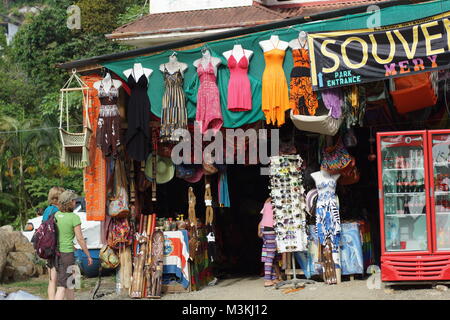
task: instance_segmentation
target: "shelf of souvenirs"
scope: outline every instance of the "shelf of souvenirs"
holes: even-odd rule
[[[450,215],[450,211],[446,212],[436,212],[436,215]]]

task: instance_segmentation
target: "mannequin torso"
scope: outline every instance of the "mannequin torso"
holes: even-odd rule
[[[148,68],[144,68],[141,63],[135,63],[133,67],[133,68],[125,70],[123,73],[127,78],[128,79],[130,75],[132,75],[136,82],[137,82],[144,74],[147,79],[150,77],[153,72],[153,70]]]
[[[185,63],[179,62],[176,56],[171,56],[168,63],[162,64],[161,63],[160,68],[159,68],[161,72],[165,72],[167,70],[168,73],[173,74],[179,71],[183,75],[186,70],[189,66]]]
[[[289,42],[289,47],[294,50],[295,49],[300,49],[302,48],[308,50],[307,34],[303,31],[301,31],[296,39],[294,39]]]
[[[262,48],[263,52],[267,52],[272,50],[277,49],[285,51],[288,47],[289,43],[285,41],[280,40],[278,36],[274,35],[272,35],[270,39],[259,42],[260,47]]]
[[[253,51],[244,49],[243,48],[240,44],[236,45],[235,45],[232,50],[227,51],[223,53],[223,55],[227,60],[233,55],[236,60],[236,61],[240,61],[244,56],[245,55],[246,56],[248,60],[250,60],[253,54]]]
[[[221,64],[221,60],[220,58],[212,57],[210,51],[208,50],[206,50],[203,54],[202,58],[196,60],[193,64],[197,69],[201,64],[204,69],[205,69],[208,67],[209,63],[211,63],[214,69],[214,72],[217,77],[217,67]]]
[[[113,85],[117,89],[119,89],[122,85],[121,81],[112,79],[110,73],[107,73],[103,80],[98,81],[93,84],[93,87],[98,91],[103,84],[103,90],[107,93],[109,93]]]

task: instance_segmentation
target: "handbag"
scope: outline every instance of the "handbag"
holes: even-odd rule
[[[101,262],[101,264],[102,268],[109,269],[115,269],[120,263],[120,261],[118,257],[115,253],[109,246],[105,245],[101,248],[99,255]]]
[[[112,219],[112,225],[111,229],[108,234],[108,238],[107,240],[108,246],[112,248],[117,250],[132,244],[133,239],[132,235],[131,228],[127,219],[123,217],[123,219]]]
[[[352,159],[350,163],[345,169],[341,171],[341,175],[339,178],[337,182],[342,185],[349,185],[354,184],[359,182],[360,178],[360,172],[356,166],[356,161],[354,157],[351,157]]]
[[[436,104],[438,97],[436,93],[436,88],[435,81],[436,75],[432,71],[419,74],[391,79],[391,86],[392,88],[390,93],[396,109],[399,114],[403,114],[433,106]]]
[[[292,109],[290,113],[290,117],[294,124],[297,129],[310,132],[318,133],[326,135],[333,136],[337,133],[343,121],[343,118],[336,119],[332,117],[332,111],[331,108],[327,115],[317,116],[294,115]]]
[[[344,146],[341,138],[339,137],[338,141],[335,146],[329,147],[323,149],[323,158],[321,164],[321,169],[327,172],[332,175],[341,174],[346,167],[352,162],[352,158]]]
[[[127,217],[130,211],[129,208],[129,202],[128,193],[126,189],[126,179],[123,165],[123,161],[117,160],[115,168],[115,175],[114,179],[115,189],[115,196],[111,200],[108,206],[108,212],[109,216],[117,218],[122,218]]]

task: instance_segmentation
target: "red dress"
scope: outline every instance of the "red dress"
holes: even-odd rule
[[[230,71],[230,76],[228,88],[228,109],[231,111],[250,111],[252,108],[252,99],[250,82],[248,76],[248,72],[249,62],[248,58],[244,55],[238,62],[232,54],[228,60],[228,67]]]

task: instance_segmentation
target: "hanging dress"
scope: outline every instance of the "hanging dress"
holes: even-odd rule
[[[120,133],[120,114],[117,106],[119,94],[119,90],[114,86],[114,82],[112,80],[112,85],[108,93],[104,89],[103,81],[102,79],[98,92],[98,97],[101,103],[96,134],[96,144],[102,151],[102,152],[105,157],[112,156],[116,158],[118,154],[118,148],[121,144]]]
[[[228,67],[230,71],[230,76],[228,88],[228,110],[237,112],[242,111],[250,111],[252,108],[252,98],[250,80],[249,82],[248,73],[249,61],[245,54],[245,52],[243,49],[243,56],[238,62],[232,53],[228,60]]]
[[[326,245],[326,240],[329,239],[332,245],[332,250],[337,251],[339,247],[341,228],[340,221],[339,206],[336,193],[335,194],[336,186],[336,182],[340,175],[330,175],[321,171],[319,176],[314,175],[313,177],[316,183],[318,194],[316,208],[316,230],[319,241],[322,245]]]
[[[210,61],[205,69],[200,62],[197,68],[198,75],[200,80],[200,85],[197,96],[197,103],[196,120],[200,125],[202,135],[208,130],[211,129],[216,133],[219,131],[223,124],[223,120],[221,111],[219,91],[216,82],[216,77],[214,71],[214,67]]]
[[[291,72],[290,91],[290,105],[294,114],[309,115],[315,115],[318,107],[317,93],[312,90],[309,54],[308,49],[303,47],[299,49],[293,49],[292,52],[294,63],[294,67]]]
[[[132,73],[128,78],[128,84],[131,90],[130,98],[128,104],[128,111],[127,115],[128,123],[128,127],[126,135],[126,149],[129,157],[137,161],[145,161],[151,151],[151,141],[149,124],[150,118],[150,103],[147,92],[148,86],[148,80],[145,75],[142,75],[137,82]]]
[[[283,125],[285,122],[285,111],[290,108],[289,101],[289,97],[285,74],[283,68],[283,63],[285,55],[285,51],[280,49],[275,48],[271,50],[264,52],[264,56],[266,65],[262,79],[262,109],[265,115],[267,124],[273,124],[279,126]]]
[[[169,73],[165,65],[164,67],[165,92],[163,96],[162,103],[161,128],[160,135],[160,142],[179,142],[180,138],[173,137],[173,134],[176,129],[187,129],[187,110],[185,100],[185,94],[183,88],[183,76],[180,70],[176,71],[174,74]]]

